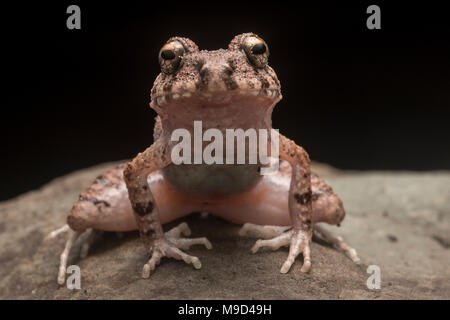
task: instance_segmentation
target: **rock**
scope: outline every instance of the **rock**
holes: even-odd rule
[[[321,242],[312,244],[312,268],[309,274],[300,273],[301,257],[288,274],[280,274],[279,270],[287,254],[287,248],[274,252],[265,249],[254,255],[249,252],[255,239],[237,237],[239,226],[211,216],[203,219],[198,213],[180,221],[188,221],[194,236],[207,236],[213,244],[213,250],[208,251],[201,247],[193,247],[189,252],[199,257],[204,265],[200,271],[178,261],[165,259],[148,280],[140,278],[141,268],[148,258],[136,232],[126,233],[122,238],[108,232],[95,243],[88,257],[82,260],[78,256],[80,245],[76,245],[68,261],[81,267],[81,290],[71,290],[57,285],[56,280],[60,254],[65,242],[64,234],[49,242],[43,239],[48,233],[64,224],[66,215],[82,190],[100,173],[112,165],[105,164],[58,178],[41,188],[0,204],[0,299],[209,299],[213,298],[242,299],[450,299],[450,253],[449,249],[450,211],[450,172],[415,173],[411,172],[343,172],[324,165],[313,164],[314,170],[323,175],[343,200],[348,214],[341,227],[328,226],[329,230],[340,235],[358,251],[363,264],[355,265],[343,254]],[[366,271],[369,265],[379,265],[381,273],[381,290],[369,290],[365,282],[370,275]]]

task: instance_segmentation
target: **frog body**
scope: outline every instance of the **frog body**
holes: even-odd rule
[[[212,51],[200,50],[192,40],[180,37],[171,37],[158,53],[161,70],[153,85],[150,105],[157,113],[154,132],[154,144],[127,163],[123,163],[99,176],[80,196],[67,218],[67,225],[52,235],[65,231],[69,237],[61,257],[58,282],[64,283],[68,255],[75,240],[84,232],[138,230],[145,246],[152,256],[144,266],[142,276],[147,279],[163,257],[180,259],[198,268],[202,267],[199,259],[183,252],[192,245],[200,244],[210,249],[213,245],[205,238],[183,238],[191,233],[185,222],[165,233],[161,225],[195,212],[207,212],[236,223],[244,223],[239,235],[245,235],[249,230],[258,233],[266,240],[258,240],[251,252],[256,252],[260,247],[267,246],[276,249],[282,246],[290,246],[289,254],[280,271],[286,274],[300,252],[304,257],[301,271],[307,272],[311,267],[310,244],[313,231],[344,252],[355,262],[359,261],[355,251],[339,237],[335,237],[318,224],[322,222],[338,226],[346,215],[342,202],[323,179],[311,173],[309,156],[303,148],[281,134],[277,136],[279,168],[274,174],[262,175],[260,170],[268,165],[261,162],[240,164],[236,163],[227,164],[224,151],[223,163],[201,164],[190,163],[174,164],[173,152],[177,145],[172,136],[178,128],[194,136],[196,122],[201,121],[202,130],[212,129],[224,134],[229,130],[272,130],[271,116],[275,105],[282,98],[280,82],[274,70],[268,65],[269,49],[264,40],[254,33],[245,33],[235,37],[226,48]],[[245,151],[245,160],[249,159],[253,151],[248,147]],[[275,143],[271,135],[267,140],[268,149]],[[201,141],[202,149],[208,142]],[[266,148],[258,146],[258,152]],[[86,254],[89,242],[84,247]]]

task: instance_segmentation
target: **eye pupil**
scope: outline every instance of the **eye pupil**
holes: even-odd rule
[[[175,52],[174,54],[173,50],[163,50],[161,53],[161,57],[166,60],[171,60],[175,58]]]
[[[262,54],[266,52],[266,46],[262,43],[258,43],[253,46],[251,50],[253,54]]]

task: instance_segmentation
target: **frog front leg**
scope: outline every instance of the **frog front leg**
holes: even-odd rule
[[[195,244],[203,244],[206,248],[211,249],[213,245],[205,238],[187,239],[179,238],[180,234],[190,235],[190,231],[187,224],[182,224],[165,234],[162,227],[159,214],[159,210],[147,181],[147,176],[151,173],[163,168],[171,163],[169,146],[158,139],[154,144],[127,164],[127,166],[124,171],[124,178],[128,190],[128,194],[141,238],[148,249],[151,253],[151,257],[143,267],[142,278],[149,278],[150,272],[154,270],[159,263],[162,257],[167,257],[185,261],[186,263],[191,264],[197,269],[201,268],[201,262],[197,257],[186,254],[180,249],[186,249]]]
[[[302,252],[304,261],[301,270],[303,272],[308,272],[311,266],[310,249],[313,228],[312,223],[312,199],[310,161],[309,157],[305,150],[284,136],[279,135],[280,159],[288,162],[292,168],[288,199],[289,214],[292,226],[290,230],[285,231],[271,239],[257,242],[252,250],[255,254],[261,246],[267,246],[271,247],[275,250],[283,246],[290,246],[288,257],[280,269],[281,273],[288,273],[297,256]]]

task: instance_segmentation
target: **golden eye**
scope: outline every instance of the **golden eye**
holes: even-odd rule
[[[266,43],[261,38],[253,36],[248,36],[243,42],[243,48],[248,58],[252,64],[258,68],[263,68],[267,65],[268,61],[269,54],[269,50]]]
[[[167,43],[162,47],[159,53],[159,62],[161,67],[161,71],[166,74],[171,74],[175,72],[182,65],[183,61],[183,56],[185,51],[183,46],[180,42],[175,40]]]

